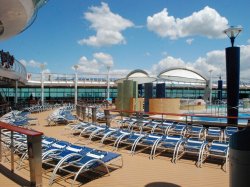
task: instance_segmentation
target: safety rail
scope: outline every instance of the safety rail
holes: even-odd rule
[[[161,121],[168,119],[168,117],[178,117],[181,119],[173,119],[176,121],[181,121],[187,123],[191,123],[202,124],[206,126],[216,126],[225,127],[229,125],[236,125],[234,124],[227,124],[226,120],[229,118],[230,119],[234,119],[238,118],[238,120],[244,120],[245,123],[243,124],[239,124],[238,127],[245,127],[250,119],[250,117],[240,117],[226,116],[210,115],[205,113],[203,114],[187,114],[167,113],[151,112],[137,111],[117,110],[111,110],[109,111],[115,112],[119,112],[121,115],[126,114],[134,114],[134,116],[140,117],[147,116],[152,119],[159,120],[163,120]],[[157,117],[153,116],[155,115],[159,116]]]
[[[10,132],[9,135],[10,139],[9,146],[8,144],[10,151],[10,162],[11,166],[10,170],[14,173],[14,161],[15,163],[14,157],[15,147],[14,142],[15,138],[14,136],[18,133],[21,135],[26,135],[26,141],[23,142],[23,144],[28,149],[24,151],[27,151],[29,157],[30,179],[30,185],[33,186],[42,186],[42,163],[41,156],[42,152],[41,147],[41,140],[43,133],[25,128],[20,127],[11,125],[3,122],[0,122],[0,141],[1,139],[0,146],[0,162],[2,162],[3,154],[3,145],[7,142],[3,139],[7,135],[2,133]]]
[[[237,117],[217,116],[206,114],[207,113],[201,114],[186,114],[168,113],[150,112],[138,111],[124,110],[108,109],[104,109],[106,121],[107,119],[108,121],[111,117],[110,113],[117,113],[119,116],[124,117],[128,116],[133,117],[140,119],[146,118],[149,119],[162,121],[167,120],[171,120],[193,124],[193,123],[197,124],[201,124],[205,126],[217,126],[225,128],[226,126],[231,125],[236,125],[234,124],[227,124],[227,120],[228,118],[233,119],[237,118]],[[78,105],[76,108],[76,113],[79,119],[84,121],[85,119],[89,120],[87,116],[88,111],[93,111],[93,109],[97,106]],[[245,127],[250,119],[250,117],[238,117],[238,121],[239,119],[238,127],[241,128]]]

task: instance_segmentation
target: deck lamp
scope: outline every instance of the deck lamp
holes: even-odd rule
[[[241,27],[236,27],[232,26],[229,28],[224,30],[223,32],[230,38],[232,47],[234,47],[234,41],[237,36],[238,36],[241,31],[243,31],[243,28]]]
[[[75,73],[75,107],[77,104],[77,96],[78,98],[77,94],[77,90],[78,78],[77,73],[78,65],[74,65]]]
[[[239,96],[239,89],[240,69],[240,47],[235,47],[234,45],[235,39],[243,29],[242,27],[235,27],[231,26],[231,27],[223,31],[230,39],[231,41],[231,47],[227,47],[225,50],[226,62],[226,70],[227,90],[227,114],[228,120],[227,118],[227,123],[233,125],[238,125],[238,116]]]
[[[110,101],[110,70],[111,66],[109,65],[107,65],[107,100]]]
[[[250,143],[249,145],[250,137],[250,126],[248,125],[247,127],[231,135],[229,142],[229,161],[230,159],[229,172],[229,187],[245,186],[249,186],[249,170],[250,162],[249,158],[250,154]],[[244,28],[238,27],[231,27],[228,29],[224,30],[224,33],[230,38],[232,46],[227,48],[226,49],[226,64],[227,72],[226,70],[227,76],[227,115],[230,116],[237,117],[234,119],[233,117],[232,119],[228,118],[228,124],[233,124],[238,125],[238,112],[239,90],[240,64],[240,47],[234,47],[234,40]]]

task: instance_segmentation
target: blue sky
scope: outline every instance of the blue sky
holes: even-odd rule
[[[236,40],[236,45],[241,46],[241,78],[247,78],[250,72],[250,21],[249,1],[245,0],[234,1],[230,0],[162,0],[106,0],[102,1],[94,0],[50,0],[47,4],[40,9],[34,23],[22,33],[7,40],[0,42],[0,48],[11,53],[26,66],[28,72],[36,73],[40,72],[40,64],[45,63],[47,72],[60,73],[74,73],[73,66],[78,63],[80,73],[91,72],[99,73],[106,72],[106,65],[111,66],[111,72],[120,72],[127,73],[135,69],[143,69],[154,75],[165,69],[175,67],[187,67],[198,71],[209,77],[209,70],[213,70],[213,76],[225,75],[225,62],[224,49],[230,45],[229,39],[224,36],[222,31],[232,25],[236,26],[240,25],[245,29]]]

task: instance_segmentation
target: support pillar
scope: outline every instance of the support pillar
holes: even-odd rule
[[[145,83],[144,88],[145,89],[144,94],[144,110],[145,112],[149,112],[149,99],[153,97],[153,83]]]
[[[239,94],[239,85],[240,65],[240,48],[238,47],[229,47],[227,48],[226,49],[226,64],[227,84],[227,116],[230,117],[237,117],[235,118],[228,118],[227,121],[228,124],[237,125],[238,123],[238,114]]]
[[[218,96],[217,96],[220,104],[221,104],[222,98],[223,86],[223,82],[220,78],[220,80],[218,80]]]
[[[156,98],[165,98],[165,83],[159,83],[157,84],[156,85]]]

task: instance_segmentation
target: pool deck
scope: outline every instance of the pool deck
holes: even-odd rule
[[[109,176],[106,175],[102,177],[80,184],[74,186],[97,187],[101,186],[118,187],[202,187],[224,187],[229,186],[229,173],[222,170],[220,165],[213,163],[204,163],[202,168],[196,168],[194,160],[181,159],[175,164],[171,163],[170,157],[164,156],[158,156],[153,160],[149,160],[147,153],[139,153],[133,156],[128,153],[128,150],[120,149],[117,152],[123,155],[123,167],[119,169],[112,171]],[[33,129],[43,132],[45,135],[57,138],[61,140],[66,140],[72,143],[76,143],[77,137],[69,136],[69,131],[65,130],[63,125],[53,126],[47,126],[47,121],[45,120],[52,111],[48,111],[30,115],[33,117],[38,117],[39,125],[32,126]],[[23,186],[25,182],[20,179],[16,179],[18,183],[14,182],[10,179],[14,174],[5,170],[3,167],[10,168],[10,164],[2,162],[2,169],[0,166],[0,186],[10,187]],[[98,142],[89,143],[86,139],[81,139],[80,143],[83,145],[87,143],[87,146],[104,150],[112,151],[112,147],[108,145],[100,148]],[[14,172],[21,175],[25,179],[29,179],[29,173],[26,169],[22,169]],[[66,187],[71,185],[68,181],[62,180],[57,183],[55,183],[51,186],[62,186]],[[43,186],[47,187],[49,179],[48,175],[43,175]],[[3,170],[5,173],[10,174],[9,178],[2,174]]]

